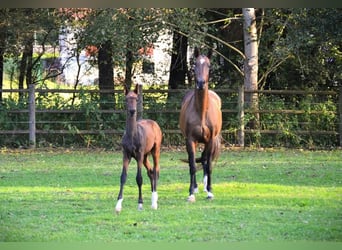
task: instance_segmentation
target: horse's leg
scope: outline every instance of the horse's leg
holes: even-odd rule
[[[120,213],[122,209],[123,193],[123,188],[126,182],[127,176],[127,172],[128,166],[130,162],[131,157],[124,153],[123,160],[123,166],[121,175],[120,180],[120,190],[118,195],[117,202],[115,209],[117,213]]]
[[[206,165],[207,167],[207,152],[204,150],[202,153],[201,158],[201,162],[203,169],[203,191],[205,192],[209,191],[207,189],[207,182],[208,176],[207,169]]]
[[[143,155],[139,153],[136,159],[137,159],[137,171],[136,180],[138,187],[139,191],[138,204],[138,210],[142,210],[143,208],[142,188],[143,180],[141,170],[142,170],[143,160]]]
[[[205,148],[206,160],[205,164],[203,165],[204,175],[204,180],[203,180],[205,188],[207,193],[207,197],[208,199],[212,199],[214,196],[211,189],[211,183],[212,165],[212,146],[211,142],[207,144]]]
[[[195,195],[194,195],[196,179],[196,164],[195,153],[196,143],[193,141],[187,138],[186,147],[188,155],[189,166],[190,178],[190,184],[188,201],[191,202],[195,202]]]
[[[154,152],[152,152],[153,164],[154,164],[153,169],[153,177],[152,196],[152,206],[151,204],[152,209],[157,209],[158,205],[157,204],[158,201],[157,186],[159,178],[160,166],[159,167],[160,151],[160,144],[156,144],[154,150]]]
[[[144,160],[144,166],[146,167],[148,176],[150,180],[151,185],[152,199],[151,197],[152,202],[152,206],[151,204],[152,209],[157,209],[157,204],[158,196],[156,190],[156,185],[157,179],[155,173],[155,169],[152,169],[151,165],[148,159],[148,157],[149,156],[145,155]]]

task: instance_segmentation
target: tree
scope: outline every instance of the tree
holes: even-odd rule
[[[30,9],[24,8],[22,9],[2,9],[1,15],[4,17],[4,21],[1,26],[3,32],[1,38],[1,43],[6,45],[4,48],[3,55],[10,57],[18,57],[22,53],[20,70],[19,75],[19,89],[24,89],[24,81],[26,78],[26,85],[38,83],[37,70],[41,56],[45,53],[45,45],[55,43],[56,39],[52,31],[58,29],[57,20],[55,14],[54,9]],[[36,54],[33,54],[33,42],[41,46],[42,50]],[[18,95],[22,100],[22,92]]]
[[[244,36],[244,49],[245,53],[244,70],[244,84],[245,90],[250,91],[258,91],[258,44],[255,12],[254,8],[243,8],[244,26],[243,24]],[[250,123],[250,127],[254,129],[259,128],[258,98],[258,93],[252,92],[246,92],[245,95],[245,100],[246,106],[250,108],[254,112],[254,117]]]
[[[4,57],[6,49],[6,44],[7,40],[6,40],[8,32],[8,19],[9,15],[8,14],[9,10],[7,9],[0,9],[0,16],[2,21],[0,24],[0,89],[4,88],[3,87],[4,63]],[[2,102],[2,92],[0,92],[0,106]]]
[[[180,86],[185,84],[186,75],[188,74],[187,59],[187,53],[188,41],[187,37],[181,34],[176,30],[174,30],[173,33],[173,41],[172,46],[173,46],[171,54],[171,60],[169,78],[169,88],[173,89],[177,89]]]
[[[206,25],[204,25],[204,17],[205,9],[176,8],[174,9],[167,9],[162,12],[161,18],[163,23],[165,24],[165,29],[170,30],[172,35],[172,48],[170,52],[171,59],[169,80],[168,85],[169,89],[176,89],[180,86],[184,86],[187,78],[188,78],[189,85],[191,82],[191,77],[189,71],[187,53],[188,55],[188,47],[194,47],[198,45],[203,45],[204,38],[204,34],[198,31],[202,29],[205,30]]]
[[[99,79],[99,88],[101,91],[112,90],[114,85],[114,74],[113,67],[114,69],[113,61],[111,43],[112,42],[108,40],[100,45],[98,52],[98,57]],[[111,93],[100,92],[100,101],[101,109],[111,109],[116,107],[113,104],[113,94]]]

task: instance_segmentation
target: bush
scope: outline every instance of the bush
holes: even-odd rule
[[[53,93],[43,93],[37,94],[36,101],[37,110],[47,111],[58,110],[65,112],[36,112],[36,126],[38,130],[51,131],[51,133],[37,134],[37,146],[67,146],[119,148],[125,125],[126,114],[123,94],[117,94],[111,104],[114,108],[105,112],[101,111],[99,94],[90,93],[86,91],[82,91],[74,97]],[[338,131],[338,119],[336,101],[333,96],[301,95],[264,95],[259,96],[259,110],[267,110],[271,112],[260,112],[260,133],[246,134],[245,144],[267,147],[333,147],[338,145],[337,135],[327,133],[318,135],[316,131]],[[184,138],[179,131],[178,122],[183,92],[168,95],[167,92],[146,92],[144,94],[144,105],[143,118],[148,118],[157,121],[163,132],[164,144],[173,146],[184,145]],[[20,102],[10,96],[3,99],[0,112],[0,130],[28,130],[28,113],[19,111],[28,109],[28,102]],[[223,112],[223,143],[235,144],[237,140],[238,121],[237,116],[237,93],[221,93],[222,105],[222,110],[236,110],[236,112]],[[0,146],[8,146],[13,147],[28,146],[28,134],[12,135],[7,135],[0,136]],[[251,114],[245,113],[245,119],[246,125],[253,118]],[[65,134],[52,133],[52,131],[67,130]],[[95,132],[91,134],[83,134],[78,132],[84,130]],[[263,130],[279,131],[277,133],[262,133]],[[177,133],[166,133],[169,129]],[[107,129],[115,133],[106,133]],[[284,112],[288,110],[301,112]]]

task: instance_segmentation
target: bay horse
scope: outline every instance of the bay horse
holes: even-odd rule
[[[195,48],[194,55],[196,59],[194,68],[195,78],[195,89],[191,90],[183,97],[180,114],[179,121],[180,130],[185,138],[190,174],[190,184],[188,202],[195,202],[195,195],[198,191],[196,179],[196,161],[201,162],[203,169],[203,176],[204,189],[207,193],[207,198],[211,199],[214,197],[211,186],[212,182],[211,176],[212,172],[212,161],[217,159],[220,151],[221,139],[222,118],[221,105],[221,99],[214,91],[210,90],[208,86],[210,63],[211,52],[210,50],[207,56],[200,54],[199,48]],[[200,158],[201,159],[196,160],[195,156],[196,152],[197,143],[204,143],[204,148]]]
[[[143,178],[142,177],[142,165],[144,165],[147,170],[147,174],[151,183],[152,199],[152,209],[157,209],[158,194],[157,193],[157,182],[159,178],[159,161],[162,138],[162,132],[157,122],[149,119],[145,119],[137,120],[138,85],[137,84],[134,91],[129,91],[125,86],[126,114],[126,125],[125,132],[122,138],[123,158],[123,164],[120,182],[120,188],[115,209],[117,213],[120,213],[122,209],[123,193],[123,189],[126,182],[128,167],[132,157],[137,161],[137,170],[136,181],[139,189],[138,206],[138,210],[142,210],[143,206],[142,189]],[[153,169],[148,159],[148,158],[151,153],[153,160]]]

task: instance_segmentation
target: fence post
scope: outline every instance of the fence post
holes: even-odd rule
[[[35,107],[35,84],[30,84],[29,87],[29,140],[30,148],[35,148],[36,146],[36,126]]]
[[[140,83],[138,83],[138,94],[137,111],[137,118],[138,120],[143,118],[143,92],[142,94],[143,89],[143,85]]]
[[[339,146],[342,146],[342,86],[340,86],[339,89],[339,109],[338,107],[339,113]]]
[[[239,123],[238,134],[238,143],[240,147],[244,147],[245,143],[245,133],[244,128],[245,130],[244,121],[244,84],[240,84],[239,86],[238,93],[238,119]]]

